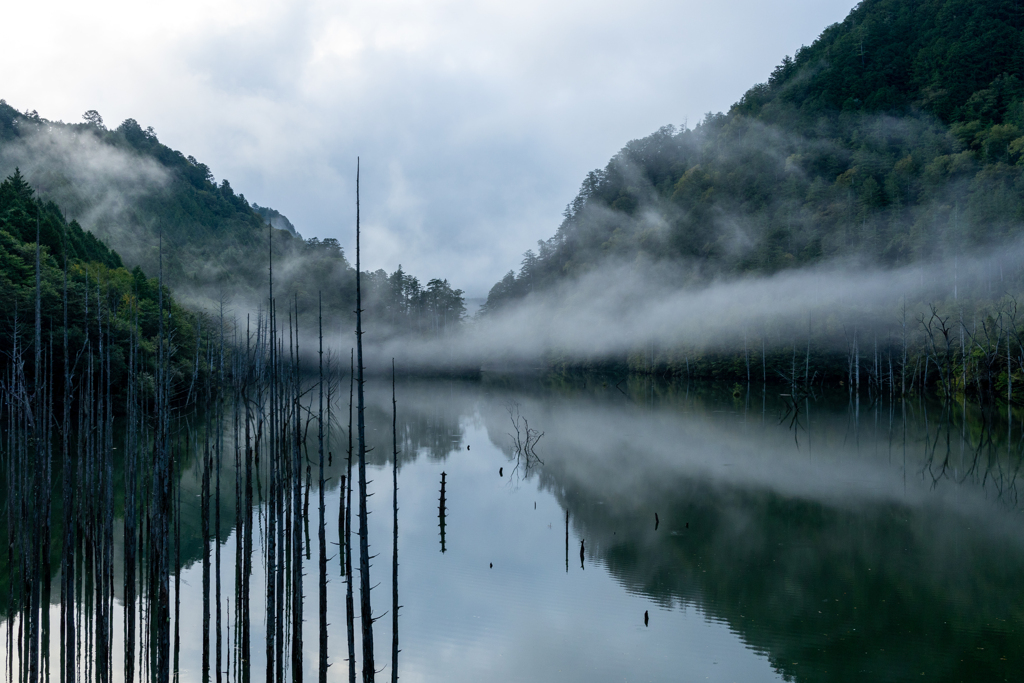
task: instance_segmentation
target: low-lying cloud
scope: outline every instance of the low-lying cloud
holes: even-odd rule
[[[132,262],[137,263],[148,233],[138,225],[136,209],[139,201],[165,188],[170,180],[167,170],[153,159],[138,155],[104,142],[87,127],[44,126],[24,132],[17,140],[0,143],[0,177],[7,177],[18,169],[41,198],[53,201],[62,209],[69,220],[75,220]]]
[[[725,350],[761,347],[762,339],[768,348],[805,344],[811,329],[815,338],[839,339],[846,343],[858,333],[863,347],[869,335],[899,335],[905,319],[909,333],[921,328],[916,318],[929,312],[928,304],[936,304],[948,314],[966,305],[970,316],[978,310],[978,295],[994,301],[1021,271],[1024,249],[1018,244],[993,252],[887,270],[851,262],[783,272],[771,276],[724,279],[702,285],[681,285],[663,270],[679,274],[679,266],[607,265],[543,293],[535,293],[488,316],[471,321],[450,338],[423,342],[395,339],[367,348],[371,364],[395,357],[401,367],[412,369],[452,366],[477,367],[491,363],[536,364],[553,355],[575,360],[601,360],[651,348]]]

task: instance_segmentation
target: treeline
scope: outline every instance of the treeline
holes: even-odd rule
[[[400,266],[390,275],[383,270],[365,273],[370,320],[375,322],[375,331],[396,332],[401,331],[412,332],[427,336],[443,336],[451,333],[463,322],[466,312],[464,293],[462,289],[453,289],[446,279],[433,278],[422,286],[418,278],[407,273]]]
[[[849,309],[809,314],[801,327],[769,322],[751,327],[730,339],[706,345],[639,345],[621,361],[621,371],[699,381],[725,382],[740,387],[768,384],[788,389],[793,397],[841,387],[850,394],[869,398],[935,395],[947,399],[1024,404],[1024,309],[1014,296],[1006,295],[991,303],[974,296],[932,304],[916,300],[882,311]],[[586,367],[575,358],[550,356],[551,367],[571,372]],[[591,367],[613,368],[615,364],[600,360]]]
[[[860,3],[842,23],[831,26],[812,44],[783,61],[767,82],[753,87],[725,114],[709,114],[693,128],[666,126],[648,137],[628,143],[605,167],[589,173],[554,236],[525,253],[518,273],[511,271],[491,289],[484,311],[493,312],[510,301],[601,266],[609,259],[628,262],[671,261],[692,281],[746,273],[769,273],[838,258],[856,258],[891,266],[984,248],[1018,235],[1024,215],[1024,95],[1022,34],[1024,10],[1011,0],[934,0],[930,1],[870,0]]]
[[[156,278],[148,278],[139,266],[130,271],[123,266],[120,256],[74,222],[67,222],[56,204],[40,200],[18,171],[0,183],[0,344],[5,351],[0,357],[0,372],[7,378],[18,372],[34,377],[36,360],[33,328],[38,304],[41,352],[48,364],[63,367],[65,348],[73,356],[69,359],[77,375],[88,371],[85,349],[99,346],[101,334],[106,344],[112,395],[120,400],[128,370],[131,345],[138,347],[145,396],[152,400],[158,330],[160,325],[160,288]],[[194,377],[208,373],[207,365],[196,355],[197,331],[202,325],[202,317],[180,306],[164,287],[164,322],[176,350],[168,362],[169,384],[174,398],[186,393]],[[59,382],[52,389],[60,397],[65,390]],[[39,263],[39,280],[37,289],[37,243]],[[68,345],[63,341],[66,330]]]

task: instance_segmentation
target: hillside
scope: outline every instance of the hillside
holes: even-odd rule
[[[274,260],[275,299],[298,307],[308,328],[315,318],[320,292],[329,317],[328,332],[349,333],[354,319],[355,273],[337,239],[303,238],[285,215],[274,209],[257,205],[234,191],[227,179],[217,184],[208,166],[161,143],[154,131],[129,118],[113,129],[107,129],[99,112],[87,111],[81,124],[46,120],[34,112],[21,113],[0,99],[0,172],[7,176],[17,170],[40,196],[117,251],[129,266],[140,266],[150,274],[158,271],[162,243],[164,281],[185,303],[216,312],[222,300],[233,314],[253,313],[266,299],[270,253]],[[460,321],[464,312],[462,293],[438,277],[424,285],[399,267],[392,273],[368,273],[364,303],[368,311],[368,334],[379,337],[411,333],[433,335]]]
[[[853,259],[892,266],[979,250],[1018,237],[1024,213],[1024,37],[1024,8],[1009,0],[864,0],[841,23],[828,27],[813,44],[784,59],[767,81],[751,88],[727,113],[709,114],[693,128],[667,126],[645,138],[629,142],[604,168],[589,173],[553,236],[525,254],[518,273],[510,271],[490,292],[484,311],[493,313],[508,302],[614,262],[674,261],[680,278],[689,282],[748,274],[766,274],[836,259]]]
[[[102,371],[98,350],[106,345],[110,358],[110,387],[119,411],[123,406],[123,389],[133,343],[138,349],[146,386],[152,389],[156,360],[159,319],[159,283],[137,266],[130,271],[124,267],[120,256],[74,222],[67,222],[57,204],[38,198],[19,172],[0,182],[0,345],[5,351],[0,357],[0,370],[5,378],[20,377],[32,382],[35,350],[34,333],[36,297],[36,247],[39,243],[40,283],[40,325],[43,359],[52,368],[64,369],[64,303],[66,277],[68,351],[76,387],[87,373]],[[165,288],[164,307],[168,335],[175,340],[170,362],[172,385],[176,392],[185,392],[196,372],[205,373],[208,367],[196,355],[197,334],[201,328],[209,334],[213,324],[180,305]],[[60,383],[56,393],[63,394]]]

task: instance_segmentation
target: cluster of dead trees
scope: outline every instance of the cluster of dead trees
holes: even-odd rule
[[[934,304],[903,305],[885,313],[852,312],[846,319],[839,315],[808,316],[806,328],[794,331],[778,325],[763,325],[755,333],[748,331],[728,345],[660,348],[651,343],[628,357],[626,368],[633,373],[672,376],[687,379],[782,385],[792,393],[810,393],[840,386],[852,396],[899,398],[911,395],[936,395],[941,398],[968,397],[983,403],[1024,401],[1022,394],[1013,395],[1014,382],[1024,381],[1024,325],[1016,298],[1008,296],[997,302],[957,301]]]
[[[111,680],[113,666],[114,530],[115,412],[120,412],[112,399],[112,317],[117,314],[100,282],[87,287],[82,315],[88,327],[82,342],[74,349],[69,339],[68,262],[65,258],[63,277],[63,332],[60,364],[55,362],[55,334],[43,335],[41,248],[37,237],[35,256],[35,311],[25,316],[35,323],[28,329],[15,314],[7,374],[0,380],[6,520],[5,531],[7,550],[2,575],[6,585],[6,680],[48,681],[52,672],[50,607],[55,558],[59,560],[59,671],[61,680]],[[129,416],[123,463],[133,493],[139,481],[138,456],[143,443],[134,427],[144,411],[135,382],[127,395]],[[158,543],[160,509],[155,496],[147,500],[144,546],[151,554]],[[131,339],[128,362],[134,375],[139,366],[138,334]],[[157,379],[158,403],[166,398],[166,374]],[[134,574],[136,555],[125,552],[125,570]],[[161,457],[146,460],[155,483]],[[130,518],[133,553],[135,547],[136,517]],[[157,446],[159,425],[147,441]],[[137,333],[138,309],[128,306],[128,316],[134,313]],[[59,499],[54,497],[58,476],[61,482]],[[134,622],[126,623],[134,639]],[[159,352],[162,361],[167,350],[162,345]],[[152,585],[153,574],[144,577]]]
[[[59,676],[61,683],[114,681],[114,593],[123,595],[123,680],[177,681],[181,670],[182,476],[187,466],[198,473],[202,576],[202,681],[247,683],[252,677],[254,623],[265,622],[265,681],[302,683],[304,673],[305,577],[315,563],[319,636],[318,681],[326,683],[328,668],[328,560],[325,464],[331,462],[330,436],[337,422],[333,410],[343,373],[337,353],[324,349],[322,303],[320,307],[316,372],[301,364],[298,299],[281,304],[275,299],[272,248],[266,305],[243,321],[226,321],[223,314],[196,331],[194,369],[184,400],[172,400],[172,361],[181,350],[167,324],[161,272],[160,320],[156,348],[133,335],[119,407],[111,399],[110,306],[100,285],[86,305],[91,328],[80,348],[70,348],[65,323],[63,363],[54,363],[53,335],[43,342],[38,250],[36,307],[33,328],[16,319],[8,373],[0,380],[6,547],[2,566],[6,680],[33,683]],[[350,355],[348,424],[345,474],[341,476],[337,549],[345,588],[348,679],[356,681],[353,561],[358,562],[362,681],[375,679],[370,572],[364,406],[361,289],[357,279],[356,342]],[[397,421],[394,417],[392,615],[392,681],[397,681],[398,633]],[[232,521],[225,505],[234,474],[234,586],[222,586],[222,548]],[[59,663],[50,663],[52,578],[59,580]],[[315,466],[318,497],[315,540],[311,542],[309,504]],[[115,557],[115,517],[123,520],[121,558]],[[262,589],[264,614],[253,614],[251,600]],[[357,273],[360,255],[357,169]],[[353,517],[357,523],[358,549],[352,549]],[[314,423],[316,448],[311,454],[309,434]],[[263,561],[262,572],[254,572],[254,559]],[[263,575],[263,585],[252,586],[253,577]]]

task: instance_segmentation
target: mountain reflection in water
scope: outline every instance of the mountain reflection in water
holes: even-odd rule
[[[486,377],[479,382],[409,381],[398,383],[402,651],[399,674],[408,680],[487,681],[759,681],[1014,680],[1024,661],[1022,573],[1024,557],[1017,478],[1024,441],[1023,417],[960,405],[828,397],[779,397],[786,389],[687,385],[633,380]],[[199,681],[201,583],[198,505],[186,503],[199,492],[200,464],[186,463],[178,483],[183,497],[181,681]],[[367,427],[372,475],[371,551],[390,553],[391,384],[367,384]],[[329,568],[330,673],[340,681],[346,672],[344,582],[335,554]],[[344,458],[334,457],[328,472],[327,519],[337,519]],[[223,581],[230,596],[234,579],[233,530],[225,526]],[[261,620],[262,561],[257,541],[252,588],[254,624]],[[315,617],[306,617],[306,676],[316,675]],[[515,438],[517,414],[539,435],[525,457]],[[261,672],[262,628],[253,628],[253,671]],[[372,567],[373,583],[390,584],[389,562]],[[305,595],[315,595],[315,571],[307,572]],[[569,561],[570,547],[581,549],[581,566]],[[225,494],[224,509],[234,511],[235,501]]]

